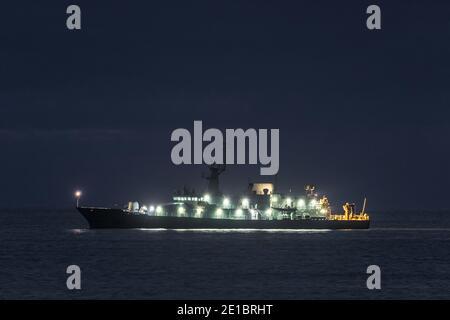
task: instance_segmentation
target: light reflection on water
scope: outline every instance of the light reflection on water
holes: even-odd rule
[[[445,232],[450,232],[450,228],[414,228],[396,227],[388,228],[355,229],[339,229],[335,230],[329,229],[176,229],[154,228],[140,228],[118,229],[88,229],[90,228],[82,229],[67,229],[68,232],[75,235],[90,232],[113,231],[119,232],[122,231],[143,231],[151,233],[164,232],[194,233],[317,233],[340,232],[351,232],[390,231],[398,231],[400,232],[405,231],[438,232],[436,231]]]
[[[450,214],[435,213],[379,214],[369,230],[209,229],[89,229],[83,218],[73,212],[37,212],[32,215],[6,214],[0,215],[10,227],[0,233],[0,242],[4,245],[0,251],[0,284],[9,291],[1,291],[0,297],[13,298],[73,298],[73,293],[65,289],[65,271],[68,265],[77,264],[83,269],[88,290],[82,290],[80,298],[145,299],[206,299],[210,298],[237,299],[347,299],[396,299],[449,298],[450,286],[450,251]],[[382,267],[384,289],[376,295],[366,288],[366,269],[371,263]]]
[[[329,229],[149,229],[141,228],[136,230],[152,232],[153,231],[173,231],[177,232],[210,233],[254,233],[258,232],[275,233],[318,233],[333,231]]]
[[[69,231],[68,229],[69,233],[76,234],[82,234],[90,231],[92,229],[69,229]]]
[[[176,229],[154,228],[140,228],[118,229],[90,229],[69,229],[68,232],[72,234],[82,234],[87,232],[110,231],[143,231],[152,233],[163,232],[178,232],[183,233],[187,232],[196,233],[256,233],[260,232],[267,233],[324,233],[333,231],[337,230],[325,229]]]

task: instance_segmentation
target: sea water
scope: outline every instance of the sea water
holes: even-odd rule
[[[74,209],[58,210],[24,209],[20,210],[0,210],[0,299],[72,299],[279,299],[450,299],[450,212],[404,211],[371,213],[372,223],[370,230],[315,231],[311,230],[282,231],[228,230],[89,230],[85,221]],[[66,284],[67,277],[66,270],[69,265],[78,265],[81,271],[81,290],[68,290]],[[366,281],[369,276],[366,272],[369,265],[378,265],[381,270],[381,290],[367,290]]]

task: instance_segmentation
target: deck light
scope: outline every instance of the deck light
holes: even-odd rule
[[[297,203],[297,207],[300,208],[304,208],[305,206],[305,200],[303,199],[299,199]]]

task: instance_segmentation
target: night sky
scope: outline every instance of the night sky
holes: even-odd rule
[[[44,206],[59,207],[74,205],[73,193],[78,187],[83,190],[82,204],[109,205],[135,200],[147,203],[166,200],[174,190],[187,185],[201,191],[207,186],[201,176],[206,166],[174,166],[170,158],[170,133],[177,128],[193,129],[193,120],[202,120],[205,128],[280,128],[280,170],[277,178],[279,189],[301,194],[304,184],[315,183],[338,209],[344,200],[360,202],[367,195],[369,209],[449,209],[450,147],[450,1],[243,1],[17,1],[1,4],[0,12],[0,207]],[[221,180],[223,192],[233,194],[245,190],[249,180],[271,180],[258,174],[260,165],[248,166],[228,166]],[[69,31],[66,27],[66,7],[77,3],[82,9],[82,31]],[[382,9],[382,30],[370,31],[366,28],[366,7],[377,3]]]

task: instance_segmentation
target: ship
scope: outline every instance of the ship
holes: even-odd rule
[[[279,230],[296,230],[323,229],[327,230],[346,229],[368,229],[370,225],[370,216],[365,212],[366,206],[366,199],[364,199],[362,209],[358,214],[355,210],[355,204],[346,202],[343,206],[343,213],[333,214],[327,196],[319,195],[314,185],[305,185],[304,194],[296,197],[292,192],[284,193],[279,193],[272,182],[249,183],[247,189],[243,196],[233,199],[222,194],[219,188],[219,177],[225,170],[225,165],[209,165],[209,174],[202,176],[209,182],[206,192],[200,195],[185,187],[180,191],[175,192],[170,202],[145,206],[140,206],[138,201],[130,201],[127,206],[108,208],[99,207],[79,206],[80,191],[76,191],[77,203],[76,208],[87,221],[90,228],[95,229],[107,228],[111,229],[124,228],[151,229],[234,229]]]

